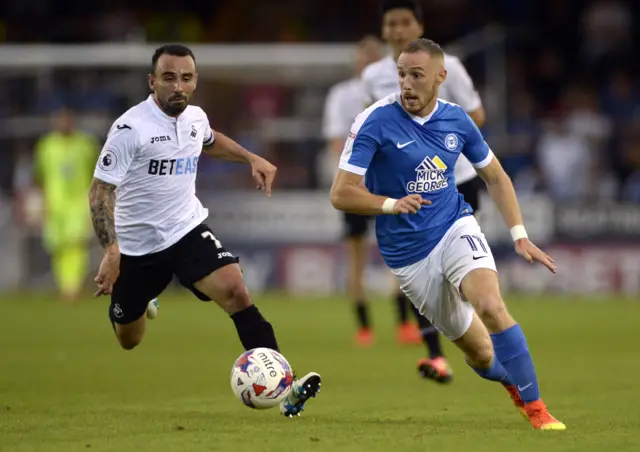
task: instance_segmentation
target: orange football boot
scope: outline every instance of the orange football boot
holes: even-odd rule
[[[367,328],[360,328],[356,335],[356,342],[359,346],[364,347],[368,347],[372,345],[374,341],[374,335],[371,329]]]
[[[410,322],[406,322],[398,326],[397,336],[397,340],[400,344],[411,345],[422,344],[422,336],[418,327],[415,323]]]
[[[431,379],[439,383],[450,383],[453,377],[453,373],[447,361],[444,357],[439,357],[434,359],[422,358],[418,361],[418,370],[422,378]]]
[[[548,412],[547,408],[541,399],[531,402],[525,403],[523,408],[534,429],[543,430],[566,430],[566,425],[555,418]]]

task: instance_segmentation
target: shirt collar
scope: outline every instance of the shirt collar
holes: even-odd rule
[[[439,100],[437,100],[433,109],[430,114],[424,117],[415,116],[406,111],[403,106],[401,100],[401,96],[399,93],[397,101],[401,109],[414,121],[421,125],[426,124],[433,116],[436,112],[438,108],[439,104]]]

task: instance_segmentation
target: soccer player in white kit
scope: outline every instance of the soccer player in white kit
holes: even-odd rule
[[[209,214],[195,195],[195,184],[198,162],[202,151],[216,158],[249,164],[257,184],[269,197],[277,169],[266,160],[248,151],[231,139],[211,129],[207,116],[200,107],[188,105],[197,85],[195,57],[189,48],[179,45],[166,45],[157,49],[152,58],[152,71],[147,80],[153,93],[147,99],[130,109],[115,121],[111,128],[97,163],[90,192],[90,208],[95,232],[104,250],[104,256],[95,280],[98,286],[97,295],[111,295],[109,314],[116,336],[123,349],[130,350],[140,343],[144,335],[148,303],[160,295],[175,276],[202,301],[215,301],[233,320],[241,342],[246,350],[263,347],[279,350],[272,326],[252,303],[242,277],[238,259],[225,249],[209,227],[204,222]],[[289,396],[281,403],[280,410],[286,416],[299,415],[308,399],[315,396],[321,385],[321,377],[313,372],[294,382]]]
[[[382,6],[382,36],[392,49],[391,54],[364,69],[362,77],[367,97],[367,106],[380,99],[399,90],[399,86],[396,61],[404,48],[408,43],[423,36],[423,12],[419,3],[412,0],[385,0]],[[447,79],[440,88],[440,98],[460,105],[480,128],[485,123],[485,114],[480,97],[460,58],[444,53],[444,61],[448,74]],[[417,315],[422,337],[429,351],[429,358],[421,358],[417,364],[419,373],[424,377],[443,383],[451,381],[452,371],[442,352],[439,334],[424,317]],[[474,210],[478,210],[478,193],[484,185],[477,177],[476,171],[465,156],[461,155],[455,165],[455,181],[459,191]],[[400,325],[406,325],[410,303],[402,291],[398,290],[395,297]],[[405,334],[411,334],[408,329]]]
[[[508,312],[500,294],[497,271],[492,253],[469,205],[456,189],[453,169],[461,153],[468,158],[479,173],[512,235],[516,252],[530,262],[539,262],[555,273],[554,261],[528,239],[513,185],[470,117],[460,106],[438,99],[439,88],[447,77],[443,50],[433,41],[420,39],[409,44],[399,57],[397,64],[401,90],[376,102],[357,117],[350,131],[331,192],[331,201],[336,209],[359,214],[376,216],[376,234],[381,254],[414,306],[424,315],[465,354],[466,362],[480,377],[502,384],[521,413],[525,415],[536,430],[565,430],[566,426],[551,415],[540,397],[536,373],[523,331]],[[365,175],[366,190],[360,186]]]
[[[323,120],[323,135],[328,145],[331,159],[336,162],[339,158],[352,123],[356,116],[361,112],[366,98],[361,77],[362,70],[371,63],[380,59],[383,55],[383,44],[378,38],[371,36],[366,36],[357,43],[353,77],[335,84],[330,88],[325,102]],[[367,299],[363,285],[363,278],[368,256],[367,230],[369,217],[344,213],[344,234],[347,250],[349,269],[348,281],[349,293],[353,300],[358,326],[356,337],[357,344],[364,346],[372,345],[373,337]]]

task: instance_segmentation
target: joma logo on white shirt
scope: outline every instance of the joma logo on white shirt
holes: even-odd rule
[[[154,136],[156,137],[151,137],[150,143],[153,144],[160,142],[162,142],[171,141],[171,140],[170,136]]]

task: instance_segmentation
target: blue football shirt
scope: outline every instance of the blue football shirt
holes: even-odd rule
[[[400,268],[413,264],[427,257],[457,219],[474,213],[456,188],[454,168],[460,154],[464,154],[476,168],[486,167],[494,156],[474,122],[460,106],[439,99],[432,113],[423,118],[410,115],[401,105],[400,94],[396,93],[382,99],[365,110],[358,116],[353,124],[340,161],[340,169],[364,176],[367,189],[374,194],[399,199],[410,194],[419,194],[433,204],[421,208],[416,214],[390,215],[379,215],[376,219],[376,234],[381,254],[389,268]]]

